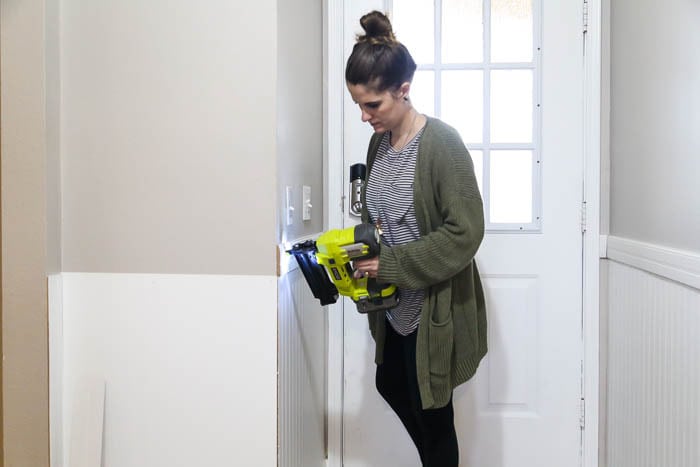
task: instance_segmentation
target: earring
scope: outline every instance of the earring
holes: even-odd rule
[[[409,97],[408,96],[404,96],[403,99],[404,101],[408,101],[409,99]]]

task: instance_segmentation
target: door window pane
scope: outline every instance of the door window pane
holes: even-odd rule
[[[538,159],[541,124],[538,111],[541,77],[536,52],[541,4],[534,0],[391,0],[392,20],[398,39],[407,46],[419,66],[412,83],[411,100],[418,111],[441,119],[458,131],[471,154],[478,185],[485,203],[486,229],[516,231],[536,231],[540,229],[540,179]]]
[[[533,54],[533,0],[491,0],[491,62],[532,62]]]
[[[456,70],[442,72],[441,109],[442,120],[457,129],[465,143],[481,143],[483,139],[483,72],[479,70]]]
[[[435,74],[433,71],[425,70],[419,70],[414,74],[414,78],[411,84],[410,94],[413,106],[415,107],[417,111],[430,116],[435,116]]]
[[[533,188],[533,151],[519,150],[492,150],[490,154],[490,222],[495,223],[513,223],[530,224],[533,220],[532,198]]]
[[[492,70],[491,75],[491,99],[490,138],[492,143],[530,143],[533,139],[533,70]]]
[[[442,0],[442,63],[474,63],[483,61],[483,15],[482,0]]]
[[[393,15],[392,22],[397,39],[407,47],[415,62],[419,64],[433,63],[434,59],[434,17],[434,2],[423,0],[393,0]]]

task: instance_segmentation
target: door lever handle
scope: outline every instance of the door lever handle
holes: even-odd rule
[[[358,217],[361,216],[362,207],[362,191],[365,185],[366,173],[366,165],[362,163],[358,163],[350,166],[350,185],[349,208],[350,214]]]

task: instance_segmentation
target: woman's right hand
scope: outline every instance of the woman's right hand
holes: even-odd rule
[[[378,273],[379,261],[379,257],[374,257],[367,259],[357,260],[353,262],[354,270],[353,277],[357,279],[363,277],[376,278]]]

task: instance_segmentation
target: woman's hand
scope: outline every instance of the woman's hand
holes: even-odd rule
[[[369,259],[357,260],[353,262],[354,269],[353,277],[356,278],[366,277],[373,278],[377,278],[379,262],[379,257],[375,257]]]

